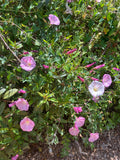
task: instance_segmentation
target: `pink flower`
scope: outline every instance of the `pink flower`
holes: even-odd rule
[[[65,54],[70,54],[76,51],[78,49],[76,48],[71,50],[70,50]]]
[[[17,92],[20,93],[21,93],[25,94],[26,92],[27,91],[21,89]]]
[[[95,64],[97,62],[93,62],[93,63],[87,65],[84,67],[88,68]]]
[[[48,67],[50,66],[44,65],[42,66],[46,69],[50,68]]]
[[[83,112],[82,111],[82,107],[73,107],[74,111],[77,113]]]
[[[114,68],[116,67],[112,68],[117,71],[120,71],[120,69],[118,68]]]
[[[29,54],[29,52],[23,52],[24,55]]]
[[[79,133],[79,129],[75,127],[72,127],[69,129],[69,133],[74,136],[77,136]]]
[[[53,25],[60,25],[60,21],[58,17],[52,14],[49,14],[48,20],[49,19],[50,20],[50,24]]]
[[[98,69],[105,66],[105,64],[101,64],[103,65],[99,65],[93,68],[94,69]]]
[[[11,158],[11,160],[17,160],[19,156],[18,153],[17,155]]]
[[[90,133],[90,135],[89,142],[93,142],[97,140],[99,137],[99,133]]]
[[[99,79],[93,77],[89,77],[94,81],[99,81]]]
[[[24,111],[28,111],[29,107],[29,103],[27,102],[28,101],[23,98],[18,98],[17,102],[16,100],[15,103],[16,107],[17,106],[19,110]]]
[[[75,126],[76,127],[82,127],[83,126],[85,122],[85,118],[83,117],[76,117]]]
[[[35,124],[32,120],[27,117],[24,117],[24,119],[20,121],[20,126],[23,131],[31,132],[33,129],[35,125]]]
[[[109,87],[111,85],[112,81],[112,79],[110,75],[108,74],[104,74],[103,77],[102,81],[104,86],[107,87]]]
[[[79,76],[77,76],[83,83],[85,80]]]
[[[28,57],[23,57],[21,60],[21,65],[20,63],[21,68],[27,71],[31,71],[32,70],[36,67],[36,63],[33,57],[31,56],[26,56]]]
[[[14,106],[15,105],[15,101],[9,104],[7,105],[10,107]]]

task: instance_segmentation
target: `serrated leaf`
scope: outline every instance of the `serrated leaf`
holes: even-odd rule
[[[18,89],[14,88],[15,89],[11,89],[6,92],[3,97],[3,99],[5,99],[9,98],[18,92]]]
[[[0,104],[0,116],[2,114],[6,105],[6,104],[7,103],[3,102],[1,103]]]
[[[0,95],[2,95],[6,90],[7,89],[3,88],[0,90]]]

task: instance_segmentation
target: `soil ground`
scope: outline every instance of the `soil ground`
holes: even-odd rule
[[[54,145],[49,148],[48,145],[44,144],[39,144],[39,151],[38,149],[38,145],[33,145],[30,150],[25,151],[23,156],[19,157],[19,160],[120,160],[120,125],[117,126],[117,127],[109,131],[106,131],[100,135],[100,139],[95,142],[95,147],[92,151],[90,148],[85,148],[85,147],[82,142],[78,142],[78,141],[71,142],[69,153],[70,154],[66,157],[62,158],[59,156],[62,154],[60,154],[62,147],[61,143],[55,146]]]

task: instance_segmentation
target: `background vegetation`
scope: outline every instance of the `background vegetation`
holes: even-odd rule
[[[0,149],[1,147],[0,156],[5,160],[9,159],[16,154],[21,154],[25,148],[28,148],[31,143],[37,143],[40,141],[50,144],[58,144],[60,139],[67,149],[70,138],[75,138],[68,133],[69,127],[72,127],[76,117],[73,107],[78,106],[82,107],[83,112],[78,115],[86,118],[84,127],[80,128],[80,135],[85,144],[94,146],[88,142],[89,132],[103,132],[103,130],[114,128],[120,121],[120,72],[113,69],[114,67],[119,68],[120,62],[120,12],[119,1],[108,0],[110,1],[102,0],[99,4],[93,0],[74,0],[74,2],[68,3],[64,0],[0,0]],[[90,77],[98,78],[101,81],[104,74],[110,74],[112,78],[112,85],[108,88],[100,99],[98,103],[94,102],[88,90],[88,86],[92,81]],[[20,63],[15,56],[16,56],[20,59],[25,56],[24,52],[28,52],[36,60],[36,68],[30,72],[25,71],[20,67]],[[16,100],[21,97],[26,99],[30,105],[29,111],[20,111],[14,106],[10,108],[8,104]],[[19,123],[26,115],[35,122],[35,127],[32,132],[25,132],[21,130]],[[49,14],[53,14],[60,18],[60,25],[51,25],[48,18]],[[90,74],[90,70],[94,67],[88,68],[84,67],[92,62],[96,62],[95,66],[102,64],[106,65]],[[78,50],[68,55],[66,52],[77,47]],[[21,89],[27,90],[25,94],[19,94],[17,91]],[[85,82],[80,81],[77,76],[84,78]],[[49,65],[48,69],[44,69],[43,65]],[[5,42],[10,47],[6,47]],[[65,155],[64,149],[62,155]]]

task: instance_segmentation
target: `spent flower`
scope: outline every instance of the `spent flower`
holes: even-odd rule
[[[78,49],[76,48],[73,49],[68,51],[66,54],[68,54],[68,55],[76,51]]]
[[[120,71],[120,69],[115,67],[113,69],[117,71]]]
[[[83,112],[82,111],[82,107],[73,107],[74,111],[77,113]]]
[[[97,62],[93,62],[93,63],[87,65],[84,67],[88,68],[95,64]]]
[[[44,65],[42,66],[46,69],[50,68],[48,67],[50,66]]]
[[[21,89],[17,92],[20,93],[26,94],[25,93],[27,92],[25,90]]]
[[[76,77],[79,78],[83,83],[85,81],[82,77],[78,76]]]
[[[15,105],[15,101],[9,104],[7,105],[10,107],[14,106]]]

